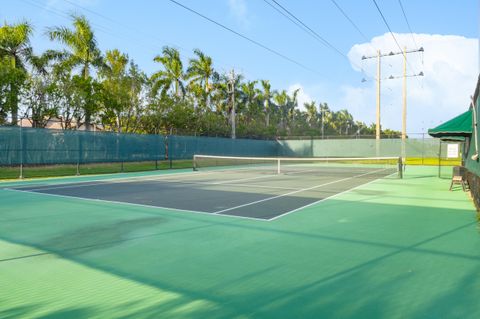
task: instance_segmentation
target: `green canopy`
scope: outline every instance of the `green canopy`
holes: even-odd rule
[[[441,138],[449,138],[457,136],[470,136],[472,133],[472,112],[473,111],[469,110],[465,112],[448,121],[443,123],[436,127],[428,130],[428,134],[434,137]]]

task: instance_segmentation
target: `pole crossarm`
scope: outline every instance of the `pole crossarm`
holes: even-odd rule
[[[422,47],[418,49],[407,50],[405,51],[401,51],[395,52],[391,51],[388,53],[386,53],[380,54],[380,57],[385,57],[398,55],[402,55],[410,53],[424,52],[424,48]],[[374,58],[378,58],[378,53],[377,55],[367,56],[362,56],[362,60],[370,59]]]

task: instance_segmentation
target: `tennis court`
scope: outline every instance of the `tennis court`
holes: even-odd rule
[[[170,209],[182,211],[268,220],[274,219],[335,196],[369,182],[392,175],[397,176],[398,158],[343,159],[267,158],[253,158],[198,155],[194,162],[195,168],[201,171],[163,176],[155,176],[127,178],[54,185],[43,185],[25,186],[8,189],[25,192],[33,192],[47,195],[71,197],[81,199],[114,202]]]
[[[403,179],[398,178],[394,163],[381,168],[370,160],[355,166],[352,162],[334,163],[295,162],[280,167],[267,161],[228,165],[229,160],[214,159],[215,164],[198,162],[198,171],[186,170],[75,177],[0,183],[0,318],[331,318],[478,318],[480,311],[477,297],[480,293],[480,236],[473,206],[461,190],[448,191],[449,180],[438,180],[436,167],[407,167]]]

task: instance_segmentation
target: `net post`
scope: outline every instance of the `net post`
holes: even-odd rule
[[[194,155],[193,158],[192,163],[193,167],[193,171],[197,171],[196,158],[197,155]]]
[[[77,131],[76,137],[77,135],[77,144],[78,142],[77,149],[77,156],[76,175],[78,176],[80,175],[79,168],[82,157],[82,141],[81,136]]]
[[[280,164],[280,158],[277,158],[277,174],[280,174],[281,173]]]
[[[442,177],[441,176],[441,167],[442,145],[441,140],[439,140],[439,144],[438,161],[438,178]]]
[[[401,180],[403,177],[403,162],[402,157],[399,157],[398,160],[398,175]]]
[[[171,148],[171,144],[170,144],[172,137],[171,132],[170,135],[166,135],[165,138],[165,156],[169,163],[169,169],[172,169],[173,167],[172,153]]]

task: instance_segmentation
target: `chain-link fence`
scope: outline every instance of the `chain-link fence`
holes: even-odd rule
[[[272,157],[278,156],[299,157],[395,157],[405,155],[407,164],[434,165],[453,165],[460,160],[460,150],[458,158],[441,158],[448,155],[448,144],[424,135],[417,136],[409,135],[405,142],[404,153],[401,138],[388,138],[377,140],[371,137],[339,138],[305,138],[269,140],[239,139],[171,135],[123,134],[108,132],[94,132],[90,131],[45,129],[5,126],[0,128],[0,167],[20,167],[20,176],[23,176],[23,168],[63,164],[74,166],[76,175],[80,173],[81,168],[97,163],[118,164],[120,172],[125,169],[124,163],[143,163],[150,162],[149,166],[139,165],[137,170],[158,169],[161,161],[161,168],[189,167],[194,154],[237,156],[249,156]],[[4,177],[0,169],[0,178]]]

